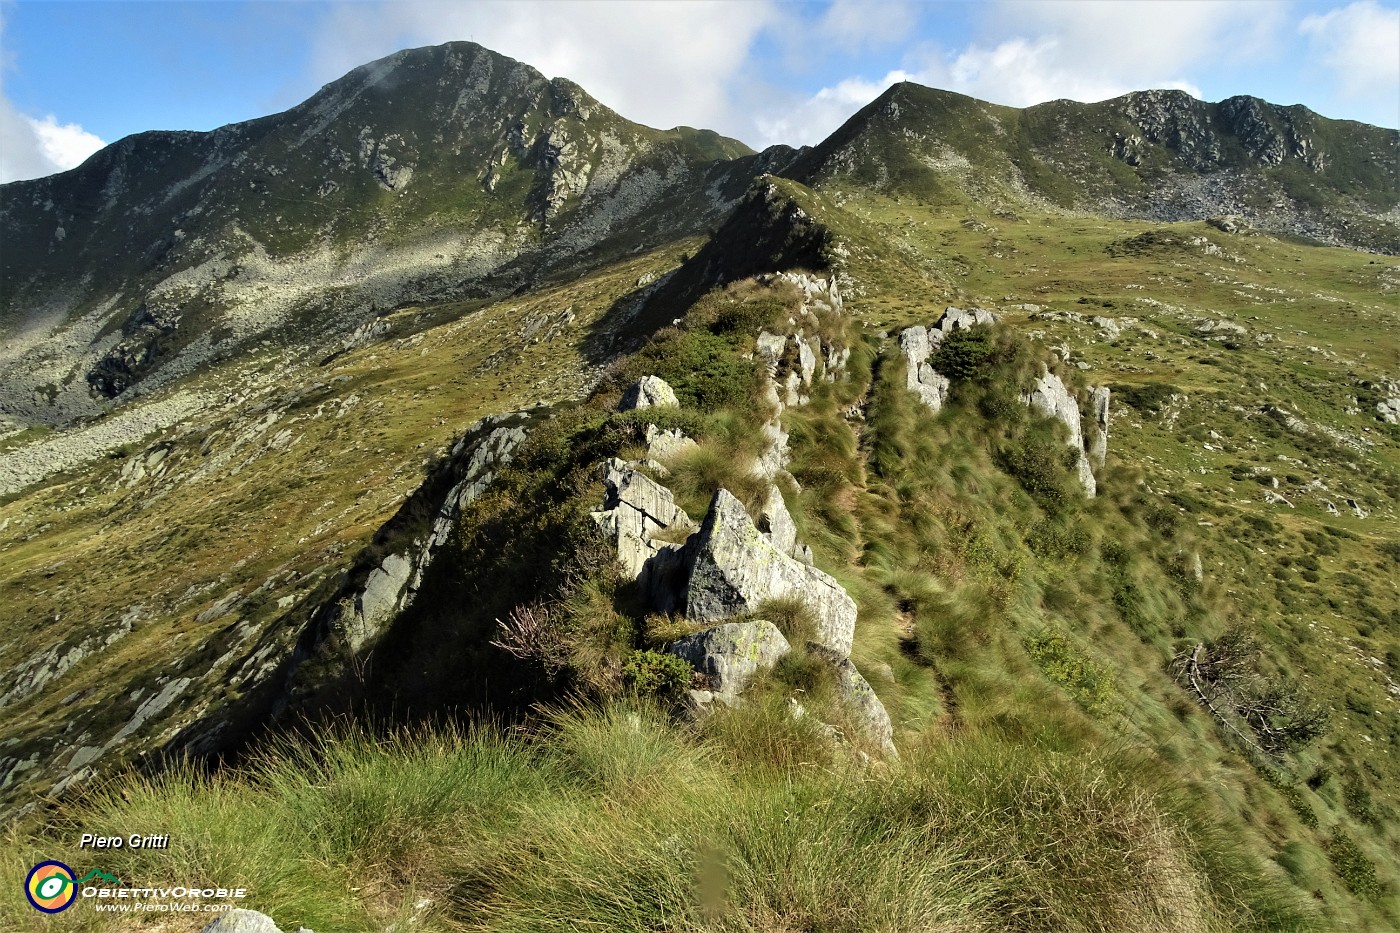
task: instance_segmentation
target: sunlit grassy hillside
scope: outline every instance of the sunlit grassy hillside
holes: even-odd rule
[[[1400,433],[1374,411],[1400,370],[1395,260],[1199,224],[1165,225],[945,206],[773,182],[833,234],[846,311],[820,325],[852,351],[848,379],[815,383],[810,402],[784,412],[796,484],[782,489],[803,539],[861,609],[853,657],[895,719],[898,762],[866,761],[859,738],[832,745],[811,720],[842,722],[823,666],[797,650],[735,709],[692,727],[670,718],[673,696],[636,672],[685,622],[646,612],[591,536],[587,512],[601,501],[600,459],[639,454],[644,418],[613,410],[627,381],[654,372],[675,384],[684,408],[668,418],[700,443],[665,465],[678,501],[697,518],[719,486],[753,505],[751,468],[765,411],[752,353],[760,327],[783,327],[796,297],[784,288],[744,280],[663,315],[680,321],[599,373],[597,390],[542,417],[513,464],[464,514],[450,552],[456,583],[411,618],[365,678],[365,720],[298,747],[274,740],[228,771],[184,769],[76,788],[11,832],[5,889],[13,892],[36,857],[72,858],[75,828],[171,832],[168,853],[116,853],[108,869],[129,880],[158,880],[178,869],[244,880],[284,929],[379,930],[393,922],[440,930],[1389,930],[1399,926],[1400,754]],[[122,492],[119,457],[16,496],[0,512],[27,536],[0,551],[15,617],[1,648],[11,666],[42,644],[42,621],[83,599],[113,621],[133,601],[160,607],[120,642],[14,708],[6,738],[24,750],[82,742],[63,725],[142,685],[174,636],[216,658],[238,622],[308,588],[283,568],[312,579],[365,539],[414,481],[418,462],[478,415],[584,393],[577,346],[644,272],[668,270],[679,256],[667,251],[504,304],[401,310],[406,332],[326,364],[303,442],[259,447],[259,459],[205,490],[243,490],[255,500],[191,498],[198,484]],[[1262,754],[1205,710],[1172,663],[1199,645],[1246,644],[1252,678],[1289,688],[1297,708],[1326,714],[1321,733]],[[936,416],[907,391],[896,330],[934,321],[946,305],[991,307],[1004,318]],[[1074,387],[1111,386],[1114,417],[1097,499],[1082,497],[1051,422],[1031,416],[1020,397],[1044,364]],[[551,698],[538,716],[492,715],[479,704],[495,621],[525,602],[545,606],[564,643],[559,667],[490,672],[506,699]],[[170,439],[189,463],[231,447],[234,423]],[[266,579],[260,603],[197,621],[225,593]],[[569,338],[520,337],[523,323],[573,309]],[[792,634],[807,622],[793,605],[763,610]],[[5,894],[6,922],[40,923]],[[407,708],[431,725],[393,729]],[[794,721],[788,696],[811,712]]]

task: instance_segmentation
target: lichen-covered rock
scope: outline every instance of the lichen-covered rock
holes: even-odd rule
[[[594,521],[616,548],[618,561],[629,578],[638,581],[656,609],[665,612],[674,607],[677,584],[675,578],[682,568],[681,545],[658,539],[659,532],[675,528],[688,532],[696,527],[689,516],[675,504],[671,491],[638,471],[635,466],[617,458],[605,462],[603,469],[606,492],[603,509],[592,513]]]
[[[665,650],[684,659],[706,678],[708,691],[723,697],[733,697],[742,692],[759,673],[770,668],[791,650],[788,641],[771,622],[758,620],[750,622],[729,622],[684,637],[667,645]]]
[[[827,654],[835,666],[837,694],[853,725],[869,743],[879,749],[885,758],[898,758],[898,752],[893,741],[893,725],[885,707],[868,682],[849,658],[838,658]]]
[[[1026,400],[1027,404],[1039,414],[1061,421],[1069,431],[1068,444],[1078,453],[1077,472],[1079,480],[1089,497],[1096,495],[1096,482],[1085,454],[1080,412],[1078,403],[1058,376],[1043,368],[1042,373]]]
[[[765,599],[794,598],[803,603],[816,619],[816,641],[842,657],[849,656],[857,614],[855,602],[832,577],[779,551],[757,528],[740,502],[724,488],[716,493],[701,529],[687,542],[686,559],[689,572],[684,601],[686,616],[699,621],[720,620],[756,610]]]
[[[624,392],[618,407],[620,411],[657,407],[679,407],[680,403],[671,386],[659,377],[652,375],[641,378]]]

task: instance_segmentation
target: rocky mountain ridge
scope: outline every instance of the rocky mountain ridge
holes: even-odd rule
[[[627,122],[576,86],[467,42],[400,52],[355,70],[288,112],[204,133],[152,131],[118,141],[70,172],[0,189],[0,234],[8,244],[0,264],[0,356],[8,375],[0,386],[0,413],[11,432],[32,426],[69,424],[166,387],[214,360],[270,345],[297,359],[310,347],[324,353],[387,310],[430,296],[498,296],[601,259],[700,232],[720,222],[754,176],[769,171],[816,187],[854,184],[953,202],[970,199],[1013,211],[1018,202],[1168,222],[1231,214],[1258,228],[1393,252],[1399,245],[1395,131],[1322,118],[1303,107],[1281,107],[1244,96],[1209,105],[1176,91],[1144,91],[1094,105],[1057,101],[1018,111],[911,84],[894,85],[815,149],[799,153],[779,145],[760,155],[713,133],[682,128],[661,132]]]
[[[114,143],[69,173],[4,186],[0,202],[0,234],[7,244],[0,270],[0,324],[6,335],[3,411],[19,424],[63,423],[107,410],[107,399],[129,400],[138,384],[151,392],[210,362],[267,341],[296,350],[329,347],[385,310],[425,297],[503,295],[576,264],[692,234],[715,222],[763,166],[782,164],[782,150],[755,157],[741,143],[687,127],[661,132],[627,122],[565,79],[548,80],[533,69],[468,42],[404,51],[357,69],[286,113],[202,133],[149,132]]]
[[[1093,104],[1059,100],[1020,109],[995,105],[951,92],[905,83],[891,87],[818,146],[800,156],[786,174],[812,186],[855,184],[949,204],[968,199],[1010,211],[1025,202],[1094,214],[1181,222],[1235,214],[1259,229],[1391,253],[1400,250],[1400,162],[1400,131],[1324,118],[1302,106],[1281,106],[1243,95],[1210,104],[1176,90],[1148,90]]]

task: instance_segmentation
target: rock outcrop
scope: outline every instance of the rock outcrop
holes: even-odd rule
[[[635,465],[614,457],[603,465],[605,496],[603,509],[591,513],[595,523],[616,548],[618,561],[629,578],[638,581],[658,610],[665,612],[675,607],[675,577],[680,567],[681,545],[658,537],[664,532],[679,530],[683,536],[696,527],[685,511],[676,505],[671,491],[640,472]]]
[[[1080,482],[1089,498],[1096,495],[1096,484],[1085,449],[1080,411],[1077,401],[1057,375],[1043,367],[1042,373],[1025,401],[1036,412],[1061,422],[1068,430],[1068,445],[1077,452],[1077,474]]]
[[[696,442],[678,429],[662,430],[656,426],[648,424],[646,428],[647,457],[651,460],[667,460],[697,446]]]
[[[432,523],[425,534],[415,538],[407,549],[389,553],[368,571],[361,585],[342,594],[336,603],[334,624],[352,653],[357,652],[379,636],[392,621],[414,601],[426,571],[438,549],[446,543],[462,507],[477,498],[493,480],[498,470],[510,462],[515,449],[526,437],[526,430],[518,425],[501,424],[482,436],[469,431],[454,447],[449,457],[448,470],[458,478],[435,509]],[[506,421],[511,416],[500,416],[478,423],[487,428],[497,420]],[[379,537],[391,526],[386,525]]]
[[[907,371],[906,384],[908,389],[918,395],[920,401],[934,412],[941,411],[945,404],[950,386],[950,380],[933,369],[928,360],[937,344],[930,336],[930,330],[922,326],[906,328],[900,335],[900,345],[905,359]],[[938,335],[941,340],[941,332],[935,331]]]
[[[850,659],[836,656],[818,646],[808,646],[816,653],[832,663],[835,671],[837,695],[853,726],[867,742],[874,746],[887,758],[899,758],[898,753],[893,741],[893,724],[883,704],[872,688]]]
[[[1106,459],[1109,429],[1110,389],[1106,387],[1095,387],[1090,390],[1090,413],[1092,417],[1087,453],[1095,468],[1102,468]]]
[[[978,308],[967,310],[949,306],[935,324],[930,327],[918,326],[907,328],[900,334],[900,347],[906,363],[906,387],[917,395],[922,403],[935,412],[941,411],[946,403],[951,380],[936,371],[928,361],[937,350],[946,335],[956,330],[980,326],[989,326],[997,322],[998,318],[993,312]]]
[[[619,411],[625,411],[657,407],[679,407],[680,404],[671,385],[655,375],[642,377],[624,392],[618,407]]]
[[[683,602],[686,616],[697,621],[721,620],[756,610],[767,599],[796,599],[806,606],[816,620],[816,641],[843,658],[850,654],[857,613],[855,602],[832,577],[781,552],[757,528],[740,502],[725,489],[718,490],[700,530],[685,546],[688,575]]]
[[[728,622],[684,637],[666,646],[665,650],[689,662],[706,679],[706,689],[724,699],[735,699],[761,672],[770,668],[791,650],[787,640],[772,622],[758,620],[750,622]]]

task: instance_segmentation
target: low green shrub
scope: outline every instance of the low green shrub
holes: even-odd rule
[[[1085,710],[1095,716],[1105,716],[1115,711],[1119,705],[1112,675],[1107,669],[1088,658],[1057,631],[1046,630],[1026,637],[1023,642],[1028,654],[1049,679],[1065,690]]]
[[[1376,900],[1381,895],[1381,885],[1376,873],[1375,865],[1345,831],[1339,828],[1335,830],[1325,842],[1324,847],[1338,876],[1352,893],[1369,900]]]
[[[633,696],[669,699],[677,697],[690,686],[694,672],[690,664],[678,656],[649,649],[635,651],[624,661],[622,669],[622,680],[625,689]]]
[[[983,374],[995,358],[995,346],[992,330],[986,327],[958,328],[946,334],[929,362],[936,371],[951,379],[973,379]]]

